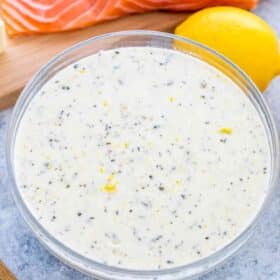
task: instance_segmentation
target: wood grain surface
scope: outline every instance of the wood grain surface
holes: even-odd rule
[[[172,32],[174,27],[187,17],[187,13],[178,13],[156,12],[152,13],[129,16],[116,20],[96,25],[85,29],[69,32],[44,35],[27,36],[8,39],[6,52],[0,55],[0,110],[12,106],[15,102],[20,92],[26,83],[42,65],[43,65],[52,57],[64,49],[78,42],[97,35],[114,31],[137,29],[146,29]]]
[[[0,261],[0,280],[16,280],[15,276],[11,273],[1,260]]]

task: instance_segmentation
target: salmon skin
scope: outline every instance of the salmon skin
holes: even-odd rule
[[[158,10],[181,11],[193,11],[207,7],[221,5],[228,5],[240,7],[246,9],[253,9],[259,0],[0,0],[2,17],[5,22],[7,27],[7,31],[9,35],[45,33],[71,30],[86,27],[100,22],[117,18],[125,15]]]

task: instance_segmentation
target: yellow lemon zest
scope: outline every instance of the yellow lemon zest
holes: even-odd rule
[[[113,181],[115,177],[114,174],[111,174],[108,179],[109,182],[112,182]]]
[[[169,102],[172,102],[170,103],[174,102],[175,98],[172,96],[169,97]]]
[[[116,183],[114,174],[111,174],[108,178],[107,182],[103,187],[103,191],[110,193],[113,193],[117,191],[117,183]]]
[[[224,127],[222,128],[218,131],[222,134],[226,134],[228,135],[232,134],[232,129],[227,127]]]
[[[104,185],[103,190],[109,193],[112,193],[117,191],[117,187],[116,184],[108,183]]]
[[[104,108],[105,107],[108,107],[109,105],[108,101],[104,100],[103,103]]]
[[[129,144],[128,143],[124,143],[124,147],[127,149],[129,146]]]
[[[181,180],[176,180],[176,185],[181,185]]]

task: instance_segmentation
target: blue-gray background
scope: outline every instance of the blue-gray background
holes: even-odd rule
[[[88,280],[88,278],[66,266],[51,255],[45,249],[36,239],[22,219],[16,207],[12,198],[9,185],[6,181],[6,167],[4,159],[4,146],[8,120],[11,114],[11,110],[0,112],[0,258],[10,269],[16,276],[20,280]],[[248,243],[233,257],[223,265],[200,279],[207,280],[280,280],[280,184],[270,206],[267,212],[264,220]],[[262,17],[273,26],[280,39],[280,0],[263,0],[255,12]],[[265,96],[273,112],[277,122],[278,127],[280,128],[280,78],[277,78],[271,85],[265,94]]]

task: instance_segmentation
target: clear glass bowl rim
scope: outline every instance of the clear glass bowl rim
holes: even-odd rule
[[[103,279],[135,279],[139,278],[144,279],[152,277],[162,277],[165,279],[178,279],[182,277],[192,277],[197,276],[206,272],[222,262],[234,253],[247,241],[263,214],[272,197],[273,192],[278,182],[279,158],[279,146],[278,133],[276,127],[275,122],[264,98],[258,89],[248,76],[238,67],[227,58],[215,51],[195,41],[186,38],[163,32],[142,30],[129,30],[109,33],[91,38],[76,44],[58,54],[40,69],[26,85],[15,105],[10,121],[6,140],[6,159],[8,171],[8,176],[12,186],[13,197],[20,212],[26,222],[40,241],[50,251],[65,263],[91,276],[101,277]],[[83,48],[97,41],[120,36],[126,37],[133,36],[147,36],[179,41],[196,47],[203,50],[224,62],[230,68],[240,75],[247,85],[251,100],[261,116],[263,124],[264,124],[269,142],[271,155],[271,169],[269,189],[268,193],[258,213],[252,221],[237,237],[224,247],[216,252],[206,257],[185,265],[168,269],[156,270],[137,270],[120,268],[103,264],[83,256],[77,253],[66,246],[49,234],[32,215],[21,196],[20,192],[15,181],[13,159],[14,159],[14,145],[18,124],[24,111],[23,104],[30,101],[30,94],[34,86],[42,76],[46,74],[53,66],[57,60],[61,59],[72,52]]]

